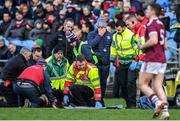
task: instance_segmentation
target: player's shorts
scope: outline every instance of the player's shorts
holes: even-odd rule
[[[154,74],[164,74],[165,73],[167,64],[165,63],[151,62],[142,62],[141,68],[140,71],[141,72],[149,73]]]

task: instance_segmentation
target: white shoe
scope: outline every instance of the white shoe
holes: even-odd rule
[[[169,112],[162,112],[162,114],[160,118],[162,120],[169,120],[170,119],[170,115]]]
[[[160,101],[156,104],[154,113],[153,118],[155,118],[159,117],[160,114],[164,108],[164,103],[163,103]]]

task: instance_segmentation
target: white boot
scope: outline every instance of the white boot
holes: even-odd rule
[[[163,120],[169,120],[170,119],[170,115],[169,112],[162,112],[160,119]]]
[[[155,105],[155,109],[154,113],[153,118],[155,118],[159,117],[160,114],[164,108],[164,103],[163,103],[160,101],[158,101]]]

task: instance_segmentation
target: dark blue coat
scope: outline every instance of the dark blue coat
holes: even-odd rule
[[[98,35],[98,31],[96,30],[93,31],[88,34],[88,38],[87,36],[89,46],[93,48],[93,50],[97,56],[98,58],[99,65],[109,65],[110,63],[110,49],[112,41],[112,35],[111,33],[106,31],[106,32],[103,37],[102,37]]]

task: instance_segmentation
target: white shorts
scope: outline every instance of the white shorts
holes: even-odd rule
[[[140,72],[143,72],[155,74],[160,74],[158,73],[164,74],[165,73],[167,64],[165,63],[151,62],[142,62],[142,66],[141,67]]]

